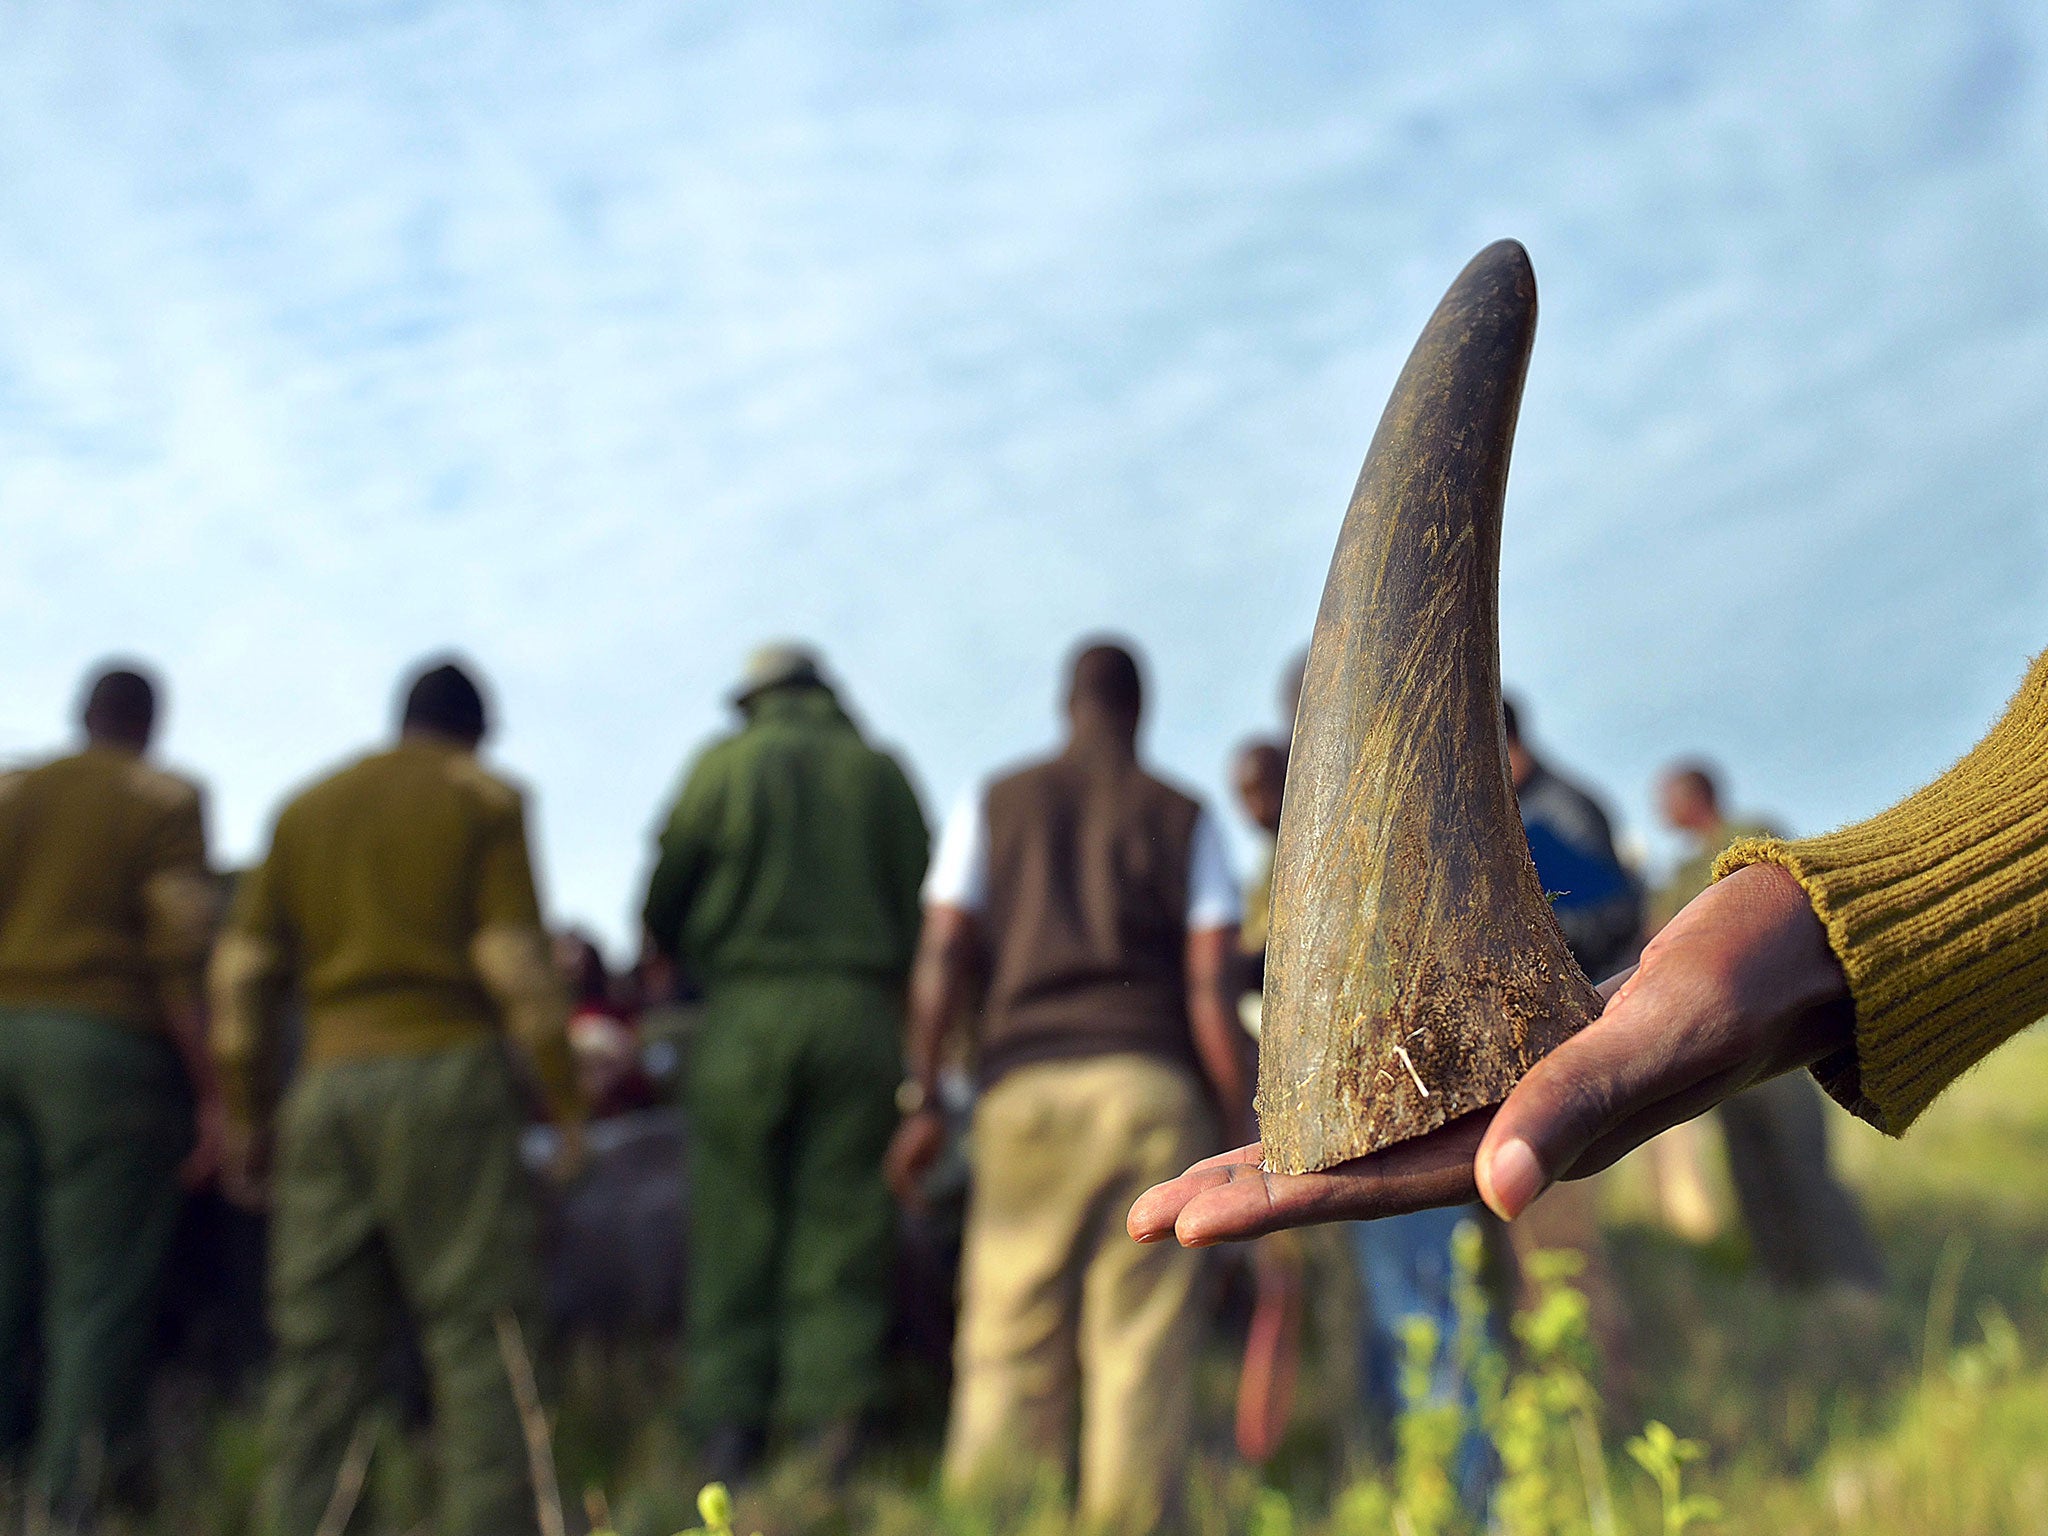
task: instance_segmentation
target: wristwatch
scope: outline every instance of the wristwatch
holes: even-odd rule
[[[903,1080],[895,1090],[894,1098],[895,1106],[902,1117],[909,1118],[936,1106],[924,1083],[915,1077],[910,1077]]]

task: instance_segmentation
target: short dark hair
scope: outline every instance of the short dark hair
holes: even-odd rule
[[[100,670],[90,685],[79,717],[90,735],[145,741],[153,729],[156,712],[156,687],[145,672],[130,664]]]
[[[479,742],[487,731],[487,708],[479,687],[464,668],[452,660],[433,662],[416,674],[409,687],[402,712],[402,728],[427,728],[464,741]]]
[[[1517,707],[1513,699],[1503,696],[1501,710],[1505,741],[1511,744],[1520,744],[1522,740]]]
[[[1114,640],[1085,641],[1071,664],[1069,700],[1074,705],[1090,705],[1112,717],[1136,722],[1142,709],[1143,689],[1140,666],[1131,648]]]
[[[1703,759],[1685,759],[1673,763],[1664,770],[1663,778],[1667,783],[1684,786],[1701,795],[1708,805],[1718,808],[1719,802],[1718,770]]]

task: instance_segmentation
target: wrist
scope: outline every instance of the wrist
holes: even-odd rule
[[[1787,1023],[1778,1068],[1801,1067],[1844,1050],[1854,1050],[1855,1018],[1847,977],[1805,887],[1791,871],[1775,863],[1750,865],[1729,874],[1720,884],[1737,888],[1769,938],[1756,952],[1757,966],[1747,979],[1751,1005],[1760,1013],[1774,1013]]]
[[[898,1084],[894,1096],[895,1106],[901,1118],[910,1119],[939,1114],[940,1108],[935,1089],[922,1078],[911,1075]]]

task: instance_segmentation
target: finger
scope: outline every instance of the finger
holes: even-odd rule
[[[1574,1168],[1591,1145],[1662,1103],[1677,1099],[1730,1068],[1715,1000],[1699,985],[1685,980],[1658,986],[1655,977],[1638,971],[1617,989],[1603,1014],[1536,1063],[1503,1103],[1479,1149],[1475,1169],[1481,1198],[1505,1220],[1520,1214],[1543,1188]]]
[[[1421,1138],[1322,1172],[1297,1175],[1268,1173],[1255,1164],[1224,1164],[1183,1175],[1173,1196],[1178,1205],[1169,1228],[1185,1247],[1248,1240],[1279,1229],[1339,1220],[1369,1219],[1473,1199],[1472,1158],[1488,1117],[1481,1111]]]
[[[1299,1175],[1272,1174],[1259,1170],[1227,1170],[1227,1182],[1199,1192],[1180,1213],[1174,1232],[1185,1247],[1246,1240],[1285,1228],[1341,1220],[1365,1220],[1432,1207],[1471,1201],[1475,1192],[1471,1161],[1483,1126],[1483,1119],[1449,1133],[1440,1133],[1322,1172]]]
[[[1191,1173],[1217,1167],[1225,1167],[1246,1164],[1257,1166],[1263,1164],[1263,1147],[1261,1142],[1255,1141],[1236,1148],[1204,1159],[1192,1165],[1187,1172]]]
[[[1172,1233],[1182,1209],[1201,1192],[1228,1181],[1231,1168],[1259,1168],[1262,1153],[1257,1143],[1197,1162],[1182,1174],[1143,1193],[1133,1205],[1127,1217],[1127,1231],[1137,1242],[1153,1242]]]

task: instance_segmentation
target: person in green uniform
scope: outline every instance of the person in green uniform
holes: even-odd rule
[[[243,1164],[252,1183],[268,1171],[272,1218],[268,1296],[276,1353],[266,1412],[268,1517],[281,1536],[308,1536],[321,1526],[349,1448],[374,1400],[380,1359],[402,1310],[417,1334],[431,1382],[439,1469],[440,1530],[452,1536],[515,1536],[537,1525],[511,1372],[516,1344],[508,1320],[529,1340],[538,1289],[535,1205],[517,1150],[523,1117],[515,1074],[525,1068],[573,1148],[581,1116],[566,1039],[568,1004],[540,919],[520,793],[476,761],[487,723],[480,691],[459,666],[437,665],[419,675],[407,694],[397,746],[365,757],[302,792],[278,815],[267,859],[242,881],[212,965],[214,1040]],[[280,996],[294,986],[305,1008],[298,1065],[279,1109]]]
[[[1824,1100],[1818,1086],[1805,1074],[1787,1073],[1724,1100],[1714,1112],[1723,1134],[1731,1180],[1756,1264],[1773,1283],[1788,1290],[1823,1290],[1848,1296],[1876,1294],[1885,1280],[1882,1256],[1854,1193],[1836,1176],[1831,1165]],[[1738,840],[1776,837],[1777,831],[1761,823],[1732,820],[1723,811],[1715,773],[1702,762],[1679,762],[1665,769],[1656,788],[1663,820],[1691,844],[1692,851],[1651,899],[1644,939],[1652,938],[1711,883],[1717,858]],[[1663,1182],[1679,1185],[1671,1171],[1698,1167],[1700,1121],[1675,1127],[1652,1145],[1652,1166]]]
[[[159,1284],[180,1204],[179,1171],[194,1185],[210,1176],[219,1147],[220,1105],[204,1050],[200,979],[214,914],[199,789],[145,762],[156,719],[156,689],[140,672],[122,667],[96,677],[83,708],[84,750],[0,778],[0,1472],[26,1452],[31,1497],[67,1525],[141,1469],[135,1431]],[[41,1336],[41,1387],[28,1376],[31,1339]]]
[[[734,699],[745,723],[698,757],[664,826],[643,915],[649,942],[706,991],[689,1080],[692,1216],[688,1343],[690,1409],[714,1474],[733,1479],[752,1468],[776,1422],[810,1438],[835,1469],[844,1469],[881,1385],[894,1211],[881,1166],[896,1123],[905,983],[916,944],[929,834],[917,797],[897,761],[864,741],[808,650],[783,644],[757,652]]]

